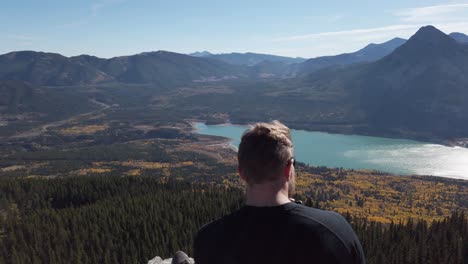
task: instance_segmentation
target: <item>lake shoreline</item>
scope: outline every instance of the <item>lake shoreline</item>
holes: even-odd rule
[[[353,136],[362,136],[377,137],[391,139],[411,140],[416,141],[423,143],[431,143],[449,147],[459,147],[468,149],[468,138],[450,138],[444,139],[436,137],[424,136],[412,133],[407,133],[400,131],[400,133],[374,133],[368,132],[358,133],[349,128],[341,128],[336,126],[324,125],[317,125],[315,129],[305,128],[301,126],[299,127],[290,124],[289,128],[291,129],[309,132],[318,132],[332,134],[337,134]],[[195,123],[203,123],[208,126],[228,126],[232,125],[235,126],[248,126],[254,123],[241,124],[229,122],[207,122],[207,120],[191,119],[187,120],[194,129]]]
[[[342,168],[358,170],[371,170],[395,175],[439,177],[466,180],[466,167],[462,160],[466,155],[466,148],[461,148],[452,144],[440,144],[440,142],[421,141],[403,138],[379,137],[368,135],[335,133],[292,129],[292,132],[300,143],[295,143],[300,145],[296,150],[298,156],[303,156],[299,160],[311,166],[335,168]],[[235,151],[242,132],[246,126],[229,123],[206,124],[203,120],[188,120],[191,126],[191,132],[200,135],[207,135],[225,139],[224,143],[225,147],[229,147]],[[323,150],[328,148],[332,150],[323,152]],[[240,136],[234,136],[231,128],[224,127],[232,127],[234,134]],[[208,129],[204,133],[199,130]]]

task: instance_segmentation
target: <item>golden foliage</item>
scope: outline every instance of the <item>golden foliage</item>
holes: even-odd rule
[[[139,169],[134,169],[129,171],[125,174],[127,175],[130,176],[140,176],[141,172],[141,170]]]
[[[145,169],[157,169],[166,168],[170,166],[170,163],[159,162],[155,162],[137,161],[125,161],[127,162],[123,162],[120,164],[124,166],[131,167]]]
[[[362,171],[331,169],[322,174],[314,174],[303,171],[298,171],[297,184],[298,192],[314,198],[327,201],[319,203],[321,207],[343,213],[349,212],[352,216],[366,217],[372,220],[384,223],[403,221],[410,217],[428,220],[440,220],[449,215],[455,210],[461,210],[468,211],[468,208],[464,207],[462,200],[466,201],[468,197],[468,186],[452,179],[448,179],[439,181],[430,177],[402,176],[384,175],[368,171]]]
[[[96,174],[107,173],[113,171],[109,168],[86,168],[78,171],[78,175]]]
[[[74,135],[90,135],[100,131],[104,131],[110,127],[107,125],[89,125],[87,126],[75,126],[63,129],[58,132],[62,133],[60,134],[73,136]]]

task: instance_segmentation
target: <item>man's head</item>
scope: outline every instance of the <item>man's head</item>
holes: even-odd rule
[[[274,121],[269,123],[258,123],[243,133],[238,152],[239,172],[244,180],[250,185],[268,183],[268,182],[279,183],[290,180],[290,192],[292,192],[294,180],[294,169],[292,164],[293,160],[293,146],[289,128],[278,121]]]

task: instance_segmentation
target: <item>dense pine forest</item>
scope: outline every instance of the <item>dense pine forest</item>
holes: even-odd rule
[[[203,224],[243,206],[243,194],[241,189],[233,187],[222,187],[204,184],[194,184],[182,181],[169,181],[156,177],[117,177],[113,176],[91,177],[82,176],[50,179],[0,178],[0,263],[145,263],[156,255],[168,257],[177,250],[182,249],[190,254],[193,236]],[[463,212],[454,212],[443,220],[430,222],[416,219],[387,224],[374,222],[361,217],[354,217],[348,213],[344,215],[352,224],[363,244],[368,263],[468,263],[468,220]],[[321,202],[313,200],[317,198],[303,196],[298,198],[305,199],[308,205],[320,206]]]

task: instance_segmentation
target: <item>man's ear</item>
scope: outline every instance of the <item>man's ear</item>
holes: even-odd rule
[[[291,172],[292,166],[293,166],[291,162],[286,166],[284,167],[283,176],[287,179],[285,180],[289,180],[290,179],[292,175]]]
[[[247,182],[246,176],[245,175],[240,167],[238,165],[238,172],[242,180],[245,180],[243,181]]]

